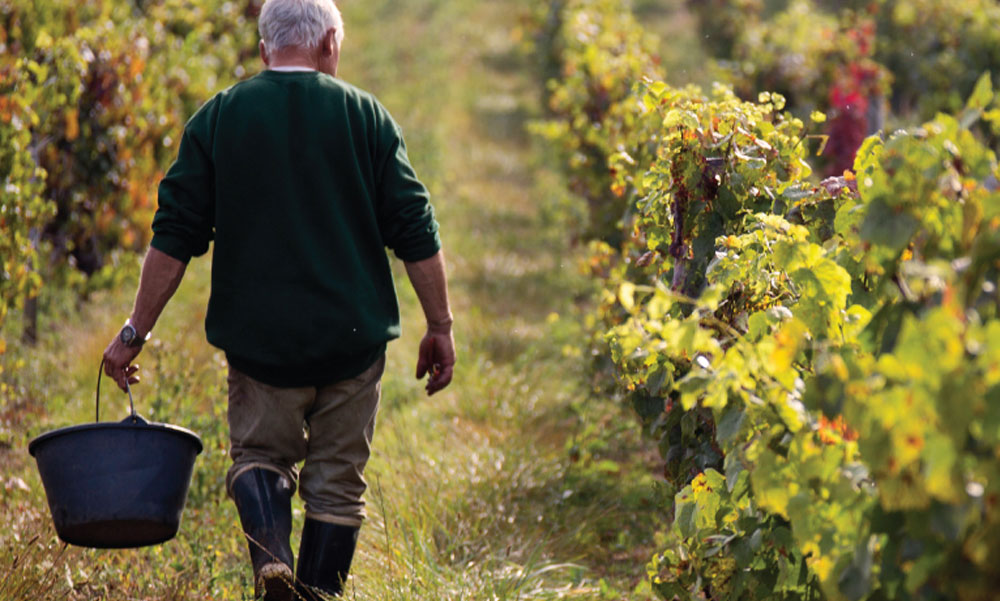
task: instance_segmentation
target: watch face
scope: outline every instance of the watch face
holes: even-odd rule
[[[128,345],[134,340],[136,336],[136,332],[133,326],[127,325],[120,331],[120,339],[124,344]]]

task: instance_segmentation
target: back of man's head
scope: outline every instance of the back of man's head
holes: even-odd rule
[[[262,7],[257,26],[263,42],[270,53],[288,47],[310,48],[315,47],[321,40],[323,35],[331,28],[335,28],[338,47],[344,36],[342,16],[333,0],[266,0]]]

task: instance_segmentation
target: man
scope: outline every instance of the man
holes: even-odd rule
[[[161,183],[150,251],[146,256],[131,318],[105,351],[106,373],[122,387],[138,381],[133,361],[181,279],[190,257],[204,254],[214,238],[212,286],[206,319],[207,340],[226,352],[229,368],[229,421],[233,464],[227,475],[227,489],[237,506],[252,560],[256,595],[275,600],[340,593],[351,563],[363,513],[364,467],[369,455],[387,342],[399,336],[399,313],[385,247],[403,260],[427,319],[427,332],[419,346],[417,378],[430,374],[426,389],[430,395],[450,384],[455,358],[443,256],[428,193],[410,167],[399,128],[373,96],[335,79],[343,36],[342,20],[333,0],[266,0],[259,18],[260,56],[269,69],[214,96],[191,118],[185,129],[177,159]],[[306,512],[293,591],[290,501],[297,482]]]

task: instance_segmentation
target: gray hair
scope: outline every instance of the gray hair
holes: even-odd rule
[[[258,24],[258,29],[265,46],[270,52],[288,47],[312,48],[319,44],[326,31],[332,27],[336,29],[336,41],[339,46],[344,37],[343,22],[340,12],[333,0],[266,0],[261,9]]]

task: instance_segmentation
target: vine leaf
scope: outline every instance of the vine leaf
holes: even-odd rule
[[[920,226],[920,220],[906,212],[893,210],[882,198],[873,200],[869,205],[868,210],[859,232],[862,239],[875,245],[881,246],[900,253],[908,244]]]

